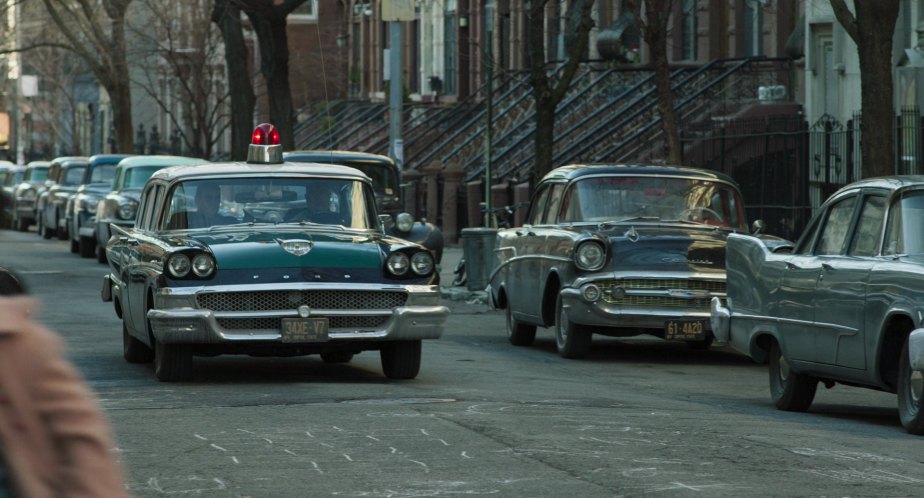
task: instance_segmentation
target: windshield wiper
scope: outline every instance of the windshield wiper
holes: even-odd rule
[[[610,220],[598,223],[598,229],[603,229],[620,224],[631,222],[644,221],[652,221],[654,222],[661,221],[659,217],[655,216],[638,216],[632,217],[623,218],[615,220]]]
[[[297,225],[302,226],[321,227],[325,227],[333,229],[337,229],[342,231],[347,229],[342,225],[336,225],[326,224],[301,220],[302,221],[285,222],[281,223],[277,223],[277,225]]]

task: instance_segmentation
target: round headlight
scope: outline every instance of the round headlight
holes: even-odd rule
[[[426,276],[432,272],[434,265],[432,256],[426,251],[419,251],[411,257],[411,267],[414,272],[415,273],[422,276]]]
[[[410,261],[407,255],[400,252],[396,252],[389,256],[387,263],[388,270],[393,274],[399,276],[404,275],[408,270],[410,265]]]
[[[412,229],[414,221],[413,216],[408,213],[404,212],[397,215],[396,220],[396,226],[399,231],[404,232],[408,232]]]
[[[171,275],[177,278],[183,278],[190,272],[191,266],[189,258],[184,254],[175,254],[168,259],[168,270]]]
[[[137,208],[137,204],[134,202],[127,202],[119,206],[117,213],[120,219],[127,220],[134,219],[136,214]]]
[[[593,241],[588,241],[580,244],[575,252],[574,261],[578,268],[582,270],[596,270],[602,268],[605,261],[605,253],[603,247],[599,242]]]
[[[83,202],[82,207],[86,211],[91,214],[95,214],[97,210],[97,200],[93,199],[88,199]]]
[[[215,264],[213,259],[207,254],[202,253],[195,256],[192,260],[192,270],[195,275],[199,277],[207,277],[213,273],[215,269]]]

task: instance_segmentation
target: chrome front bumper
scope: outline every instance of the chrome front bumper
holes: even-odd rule
[[[688,319],[699,320],[710,320],[710,312],[706,309],[678,309],[629,307],[609,304],[601,300],[592,303],[583,299],[578,289],[567,288],[561,291],[563,305],[568,311],[568,320],[584,325],[605,327],[664,329],[666,320]]]
[[[155,338],[164,343],[201,344],[263,342],[282,342],[281,330],[267,329],[225,329],[219,323],[219,319],[259,319],[296,318],[300,316],[297,309],[262,311],[225,311],[219,312],[198,308],[196,296],[202,292],[240,292],[265,290],[302,290],[319,288],[307,285],[283,288],[274,285],[254,286],[232,286],[159,289],[154,295],[154,309],[147,312]],[[408,293],[405,305],[391,309],[374,310],[312,309],[310,317],[376,317],[385,318],[379,327],[354,329],[330,328],[329,333],[329,342],[435,339],[442,335],[444,325],[449,313],[448,307],[441,305],[438,286],[396,286],[386,288],[392,291],[400,289]],[[366,285],[335,288],[339,290],[382,290],[382,286]]]

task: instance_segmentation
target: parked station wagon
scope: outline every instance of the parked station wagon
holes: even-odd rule
[[[903,426],[912,434],[924,434],[924,374],[924,223],[924,176],[903,176],[863,180],[843,188],[830,197],[815,214],[791,254],[770,253],[758,239],[740,234],[728,238],[728,303],[712,301],[714,335],[758,361],[768,361],[771,401],[781,410],[805,411],[810,408],[819,382],[830,388],[837,383],[897,393],[899,414]]]
[[[131,363],[153,361],[156,376],[165,382],[190,379],[194,355],[239,354],[288,356],[318,354],[326,362],[347,362],[361,351],[379,351],[385,376],[397,379],[415,378],[420,369],[422,340],[439,338],[449,309],[441,304],[434,259],[425,247],[386,235],[377,211],[371,179],[359,170],[341,165],[284,162],[277,131],[266,123],[255,129],[247,163],[231,162],[165,168],[155,173],[144,186],[134,227],[113,226],[113,235],[106,248],[110,270],[103,283],[103,300],[114,302],[116,312],[123,320],[124,358]]]
[[[669,340],[683,341],[695,348],[708,348],[713,340],[710,322],[710,298],[725,298],[725,239],[730,233],[747,231],[743,205],[738,187],[731,179],[720,173],[682,167],[638,165],[569,165],[552,170],[538,185],[524,226],[498,231],[496,246],[498,264],[490,278],[488,289],[492,306],[506,310],[507,336],[513,345],[532,345],[538,327],[554,327],[558,352],[566,358],[579,358],[589,354],[593,334],[622,337],[646,334]],[[788,242],[768,235],[763,239],[776,247],[785,247]]]
[[[88,157],[81,157],[67,156],[55,158],[51,163],[44,190],[39,192],[36,204],[36,223],[38,227],[38,234],[44,238],[49,239],[56,236],[63,241],[67,239],[67,228],[65,211],[68,199],[75,194],[81,183],[88,165]]]

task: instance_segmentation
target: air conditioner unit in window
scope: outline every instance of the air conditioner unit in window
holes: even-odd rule
[[[758,89],[758,102],[777,102],[785,100],[787,95],[786,87],[783,85],[774,85],[770,86],[760,86]]]

